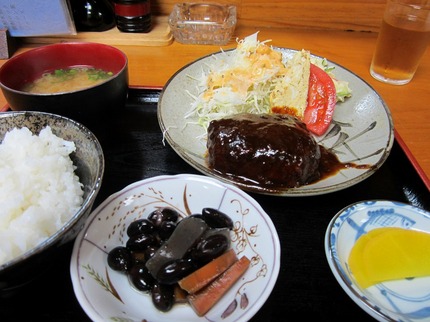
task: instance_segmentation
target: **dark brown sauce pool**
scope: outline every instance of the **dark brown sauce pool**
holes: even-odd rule
[[[340,162],[337,156],[326,148],[320,144],[321,157],[318,169],[319,169],[320,175],[319,179],[309,183],[315,183],[322,180],[335,175],[340,171],[344,169],[352,168],[361,169],[368,169],[372,168],[372,165],[366,164],[358,165],[354,163],[350,162],[344,163]]]

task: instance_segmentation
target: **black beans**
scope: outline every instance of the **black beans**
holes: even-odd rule
[[[162,250],[173,254],[175,247],[181,247],[189,242],[189,232],[182,234],[176,229],[178,225],[180,216],[175,209],[166,207],[154,210],[149,214],[148,218],[135,220],[128,226],[126,231],[128,238],[125,246],[119,246],[114,248],[108,253],[107,260],[109,267],[114,270],[124,272],[127,276],[132,286],[140,291],[150,293],[155,307],[159,310],[165,312],[170,310],[175,302],[174,290],[178,281],[222,254],[230,248],[230,231],[233,227],[233,221],[225,214],[213,208],[204,208],[201,214],[190,215],[183,223],[184,225],[197,219],[203,226],[202,231],[183,253],[183,257],[168,261],[160,266],[157,270],[149,271],[148,266],[153,260],[148,262],[154,255]],[[175,238],[175,245],[170,246],[169,239],[176,230],[176,237],[183,236],[183,238]]]
[[[231,218],[222,212],[216,209],[212,208],[203,208],[202,213],[202,217],[203,219],[210,227],[215,228],[226,228],[233,229],[233,222]]]
[[[191,253],[191,258],[196,261],[202,264],[205,264],[209,262],[224,253],[228,248],[230,243],[226,236],[221,234],[215,234],[201,240],[193,250]]]
[[[144,263],[141,263],[134,265],[130,270],[128,275],[131,283],[137,289],[141,291],[147,292],[151,291],[152,288],[155,282],[155,280],[149,272]]]
[[[107,260],[109,267],[113,269],[113,270],[126,272],[127,271],[131,268],[132,264],[132,258],[130,250],[125,247],[119,246],[113,249],[109,252]]]
[[[152,301],[155,307],[159,310],[165,312],[169,311],[172,307],[174,303],[174,287],[171,285],[166,285],[156,282],[153,286],[151,294],[152,296]]]
[[[163,266],[161,268],[158,272],[156,279],[161,283],[171,285],[177,283],[181,279],[193,272],[196,269],[193,263],[190,259],[186,259],[180,258],[182,259],[175,260],[167,263]]]
[[[155,239],[153,235],[143,234],[139,235],[133,236],[129,238],[126,244],[126,247],[131,250],[144,250],[148,247],[154,244],[156,240]]]
[[[159,227],[163,223],[161,222],[168,221],[175,222],[179,219],[179,215],[177,211],[171,208],[165,208],[161,209],[158,209],[154,211],[148,216],[148,220],[153,223],[154,226]]]
[[[164,241],[168,239],[172,234],[176,227],[176,223],[172,221],[164,221],[160,224],[159,228],[158,235],[160,239]]]
[[[153,223],[147,219],[140,219],[133,222],[129,225],[127,229],[127,233],[128,237],[136,236],[138,235],[145,234],[149,234],[153,233],[155,229]]]

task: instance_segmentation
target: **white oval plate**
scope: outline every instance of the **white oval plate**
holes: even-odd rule
[[[93,211],[75,242],[71,260],[70,270],[75,294],[86,314],[94,321],[182,321],[186,322],[201,321],[219,321],[221,316],[233,301],[245,303],[243,308],[239,303],[236,309],[222,321],[248,321],[262,306],[270,294],[278,277],[280,265],[280,244],[276,230],[270,218],[256,201],[244,192],[236,187],[205,176],[189,175],[177,175],[175,176],[159,176],[134,183],[109,197]],[[251,266],[227,294],[203,317],[199,318],[188,304],[176,304],[171,311],[164,313],[158,310],[153,306],[150,295],[134,290],[124,274],[110,269],[107,263],[107,253],[114,247],[125,244],[127,239],[126,230],[129,224],[137,218],[145,217],[157,207],[175,207],[182,216],[200,212],[205,206],[218,209],[229,215],[236,225],[232,233],[232,246],[238,255],[246,255],[252,262]]]
[[[182,68],[168,81],[160,96],[158,106],[158,118],[164,137],[179,156],[196,169],[203,173],[229,183],[235,184],[245,190],[259,193],[284,196],[305,196],[323,194],[332,192],[347,188],[367,178],[380,168],[390,153],[394,138],[394,130],[391,115],[384,101],[367,83],[357,76],[339,65],[329,61],[329,65],[335,66],[334,74],[340,79],[348,82],[353,92],[351,97],[346,99],[344,103],[338,103],[334,115],[334,120],[328,133],[324,136],[316,138],[318,143],[333,150],[342,162],[353,162],[372,166],[366,169],[357,169],[351,168],[343,170],[335,175],[315,183],[296,188],[266,190],[257,185],[239,183],[221,176],[208,167],[205,159],[206,147],[206,137],[201,126],[194,124],[189,124],[190,119],[185,119],[185,115],[190,112],[193,100],[187,91],[193,95],[198,96],[198,81],[203,73],[207,73],[212,62],[223,58],[223,55],[230,55],[233,51],[226,51],[204,57]],[[279,49],[287,57],[292,57],[296,51],[291,49]]]
[[[329,265],[338,282],[347,294],[366,312],[379,321],[430,321],[430,276],[421,278],[398,280],[381,283],[362,290],[354,283],[354,279],[348,267],[348,257],[354,244],[361,235],[371,230],[382,227],[400,227],[406,229],[413,229],[430,232],[430,213],[422,209],[401,203],[389,201],[370,201],[355,203],[343,209],[333,218],[328,226],[325,237],[325,251]]]

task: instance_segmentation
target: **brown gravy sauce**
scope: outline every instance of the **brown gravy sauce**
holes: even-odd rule
[[[335,175],[340,171],[344,169],[352,168],[361,169],[369,169],[373,167],[372,165],[368,164],[362,164],[360,165],[350,162],[343,163],[339,161],[338,157],[332,152],[320,144],[321,157],[318,169],[320,173],[320,177],[316,180],[309,183],[315,183],[322,180]]]

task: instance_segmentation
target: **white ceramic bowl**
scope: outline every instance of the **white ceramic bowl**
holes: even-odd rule
[[[426,277],[385,282],[363,289],[356,284],[348,266],[348,258],[354,244],[361,235],[376,228],[387,227],[397,227],[425,231],[430,233],[430,213],[420,208],[397,202],[381,200],[370,200],[353,204],[341,210],[331,221],[327,229],[325,239],[325,249],[329,265],[338,282],[347,294],[366,312],[379,321],[430,321],[430,276]]]
[[[90,216],[83,230],[76,239],[71,260],[71,276],[76,297],[87,314],[94,321],[118,320],[123,321],[218,321],[232,302],[247,299],[247,304],[243,307],[239,306],[222,321],[248,321],[262,306],[270,294],[278,277],[280,266],[280,244],[276,230],[270,218],[253,198],[236,187],[205,176],[186,175],[158,176],[134,183],[106,199]],[[174,207],[183,216],[200,212],[205,207],[216,208],[227,214],[233,219],[235,226],[232,232],[232,247],[239,256],[246,255],[252,262],[251,266],[227,294],[203,317],[199,318],[188,304],[177,304],[167,313],[160,312],[153,306],[150,295],[133,289],[125,274],[110,269],[107,263],[107,253],[116,246],[125,245],[126,239],[125,230],[134,219],[145,217],[158,207]]]

